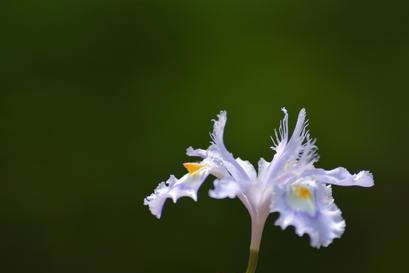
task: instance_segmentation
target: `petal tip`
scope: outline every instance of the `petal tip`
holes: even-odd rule
[[[186,154],[189,155],[195,152],[194,151],[194,150],[192,146],[189,146],[186,150]]]
[[[360,171],[356,176],[356,180],[357,180],[359,185],[365,187],[370,187],[374,186],[374,182],[373,175],[370,171],[364,170],[366,171]]]
[[[214,122],[224,123],[226,121],[227,117],[227,112],[224,110],[222,110],[222,112],[221,110],[217,116],[217,120],[214,120]]]
[[[306,116],[306,110],[307,109],[303,108],[299,111],[299,118],[302,118],[300,117],[305,118]]]

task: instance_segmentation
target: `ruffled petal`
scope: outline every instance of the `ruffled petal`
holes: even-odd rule
[[[309,177],[314,180],[321,183],[331,184],[343,186],[355,186],[370,187],[374,185],[373,176],[369,171],[361,171],[356,174],[352,174],[346,169],[342,167],[339,167],[332,170],[327,171],[327,170],[316,168],[305,171],[302,175],[303,177],[307,178]]]
[[[312,247],[320,248],[322,246],[327,247],[335,238],[339,238],[343,233],[345,229],[345,222],[341,216],[341,212],[335,204],[332,197],[331,186],[311,181],[288,185],[284,185],[281,187],[277,187],[271,208],[272,212],[279,212],[280,215],[275,224],[279,226],[283,229],[290,225],[295,227],[295,231],[298,236],[302,236],[304,234],[308,234],[310,238],[310,243]],[[306,192],[294,192],[300,185]],[[294,200],[294,194],[304,200]]]
[[[181,197],[186,196],[196,200],[197,198],[197,191],[208,175],[211,174],[218,178],[215,182],[215,189],[210,191],[210,195],[215,198],[223,198],[227,197],[234,198],[242,188],[243,185],[248,185],[252,179],[256,179],[256,172],[250,162],[239,159],[234,159],[233,155],[228,151],[224,145],[223,139],[224,129],[227,121],[226,112],[222,111],[218,116],[218,119],[214,121],[214,129],[212,135],[213,142],[207,150],[188,148],[186,152],[188,156],[202,157],[201,163],[188,163],[184,165],[190,172],[178,180],[172,175],[167,182],[160,183],[153,193],[144,200],[144,204],[149,206],[150,210],[157,218],[161,218],[161,213],[165,202],[167,198],[171,198],[175,202]],[[201,170],[196,172],[197,168]],[[197,165],[204,166],[203,168]]]
[[[214,182],[214,189],[213,189],[209,191],[209,196],[216,199],[233,198],[235,198],[238,194],[242,192],[242,189],[240,185],[234,179],[230,178],[227,178],[223,179],[216,179]]]
[[[193,174],[188,173],[179,179],[172,175],[170,177],[166,182],[161,182],[151,195],[150,195],[144,199],[144,205],[148,206],[152,214],[159,219],[161,215],[164,204],[167,198],[171,198],[175,204],[180,197],[189,197],[196,201],[197,201],[197,192],[209,173],[209,168],[203,168],[197,172]]]

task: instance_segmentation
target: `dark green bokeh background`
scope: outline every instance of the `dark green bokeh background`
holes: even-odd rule
[[[0,3],[0,122],[1,126],[0,209],[0,272],[177,272],[214,273],[243,272],[246,266],[249,242],[249,216],[238,200],[214,200],[207,196],[211,180],[200,190],[199,202],[183,199],[175,205],[168,202],[160,222],[142,204],[145,196],[172,173],[180,177],[184,172],[181,163],[189,160],[184,151],[189,146],[207,148],[212,120],[220,110],[228,110],[229,120],[225,137],[228,148],[236,155],[256,163],[259,157],[272,158],[270,136],[282,117],[279,107],[286,106],[293,126],[297,110],[307,107],[312,135],[317,138],[321,159],[317,166],[325,168],[344,166],[353,172],[368,168],[374,173],[376,186],[370,189],[334,187],[334,196],[348,224],[344,236],[329,247],[319,250],[311,248],[307,237],[297,238],[292,228],[282,231],[274,225],[275,214],[271,216],[265,228],[258,272],[402,272],[407,269],[409,220],[408,147],[409,6],[405,1],[119,1],[12,1],[7,0]]]

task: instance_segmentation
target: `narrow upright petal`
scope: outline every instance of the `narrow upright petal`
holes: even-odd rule
[[[276,153],[266,171],[264,179],[266,183],[277,182],[277,177],[282,175],[294,167],[304,167],[312,164],[318,160],[316,153],[315,139],[311,139],[307,129],[308,123],[306,120],[306,112],[304,108],[300,110],[295,128],[291,138],[289,138],[288,131],[288,114],[284,107],[282,110],[286,114],[280,125],[280,137],[275,131],[276,140],[272,139],[275,145],[271,148],[276,151]]]
[[[224,144],[223,138],[224,134],[224,129],[226,124],[227,118],[226,112],[222,111],[218,116],[218,120],[214,120],[214,128],[213,132],[211,136],[216,148],[219,153],[221,158],[223,161],[225,167],[229,172],[235,179],[236,181],[241,182],[249,183],[250,179],[247,174],[240,165],[234,158],[232,154],[227,150]]]

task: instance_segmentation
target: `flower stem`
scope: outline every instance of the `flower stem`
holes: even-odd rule
[[[255,273],[257,265],[258,259],[258,252],[259,251],[250,249],[249,260],[248,259],[248,264],[247,268],[246,273]]]
[[[251,217],[251,237],[250,250],[248,264],[247,268],[246,273],[255,273],[257,265],[258,260],[258,256],[261,240],[263,230],[266,219],[266,217]]]

